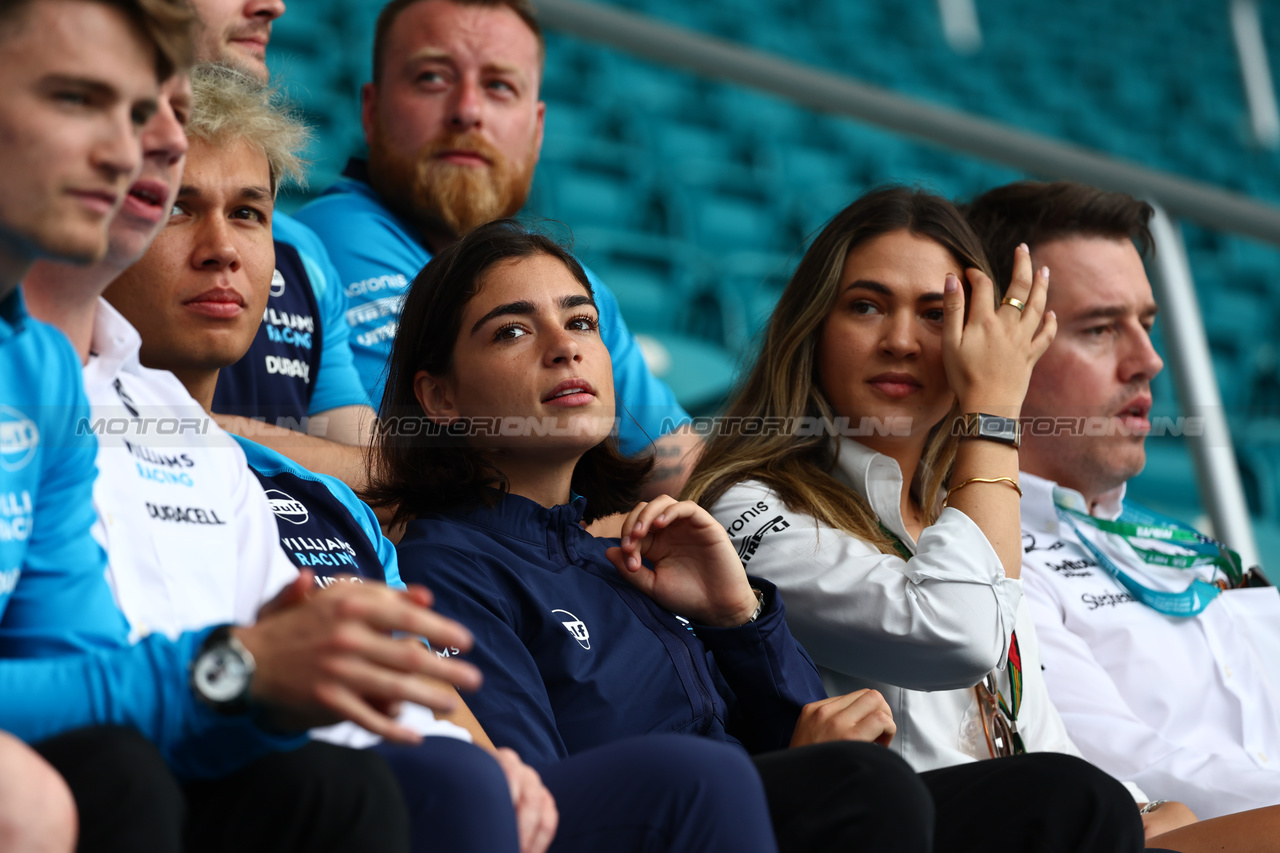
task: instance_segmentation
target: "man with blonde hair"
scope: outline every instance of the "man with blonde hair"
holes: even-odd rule
[[[364,447],[374,412],[354,364],[346,320],[347,302],[336,270],[318,236],[292,218],[277,210],[273,222],[276,272],[264,314],[250,349],[237,363],[221,371],[214,398],[216,417],[226,429],[269,446],[310,469],[337,476],[357,489],[364,480]],[[197,60],[232,65],[264,84],[270,76],[265,60],[273,23],[286,10],[282,0],[190,0],[200,22],[196,42]]]

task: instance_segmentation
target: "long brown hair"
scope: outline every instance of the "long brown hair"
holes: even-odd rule
[[[434,257],[419,273],[406,296],[388,364],[388,374],[369,459],[369,484],[362,496],[371,506],[393,509],[393,527],[428,512],[441,512],[492,503],[508,488],[508,481],[486,453],[466,443],[467,423],[440,427],[426,418],[416,396],[413,382],[420,369],[439,376],[449,372],[466,305],[479,292],[485,272],[502,261],[544,254],[559,260],[590,295],[593,290],[586,274],[574,256],[548,236],[527,229],[512,220],[498,220],[479,227]],[[570,488],[587,499],[586,521],[632,508],[638,500],[641,486],[653,463],[652,457],[632,458],[622,456],[612,435],[585,452],[575,467]]]
[[[894,543],[865,499],[832,476],[839,444],[831,438],[839,421],[818,384],[816,362],[822,327],[835,305],[846,258],[853,249],[877,237],[900,230],[933,240],[949,251],[960,265],[990,272],[980,241],[954,206],[942,197],[903,187],[886,187],[867,193],[835,216],[818,236],[800,262],[769,320],[760,353],[683,490],[684,496],[710,508],[737,482],[755,478],[773,489],[790,509],[811,515],[821,522],[871,543],[886,553],[894,553]],[[954,408],[931,430],[912,490],[930,524],[939,512],[935,496],[950,474],[958,440],[949,427],[960,411]],[[800,423],[826,425],[818,429],[776,428]],[[772,429],[743,428],[749,424],[773,425]]]

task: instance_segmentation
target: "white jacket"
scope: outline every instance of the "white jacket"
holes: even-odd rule
[[[143,367],[139,361],[140,338],[136,330],[107,302],[99,300],[89,360],[82,373],[91,407],[90,427],[98,435],[98,474],[93,493],[99,519],[93,531],[108,555],[110,581],[120,607],[131,622],[134,638],[156,631],[170,636],[221,622],[252,623],[260,606],[296,577],[297,571],[281,549],[274,516],[261,486],[248,467],[243,451],[204,411],[172,373]]]
[[[792,631],[819,665],[830,695],[873,686],[886,696],[899,730],[891,746],[920,772],[989,756],[973,688],[989,671],[1004,668],[1012,632],[1016,626],[1024,663],[1024,696],[1017,723],[1030,748],[1074,752],[1036,674],[1039,656],[1034,630],[1021,603],[1021,581],[1009,578],[984,534],[966,514],[947,507],[917,542],[908,534],[900,514],[902,476],[896,461],[847,438],[841,438],[835,476],[867,500],[882,521],[914,554],[910,560],[882,553],[865,542],[785,507],[770,488],[752,480],[732,487],[710,510],[732,536],[749,571],[772,581],[782,591]],[[1007,698],[1007,676],[997,678]]]

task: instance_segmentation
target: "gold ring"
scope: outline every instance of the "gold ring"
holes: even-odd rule
[[[1009,305],[1015,308],[1021,313],[1024,309],[1026,303],[1016,298],[1007,296],[1002,299],[1001,304],[1004,305]]]

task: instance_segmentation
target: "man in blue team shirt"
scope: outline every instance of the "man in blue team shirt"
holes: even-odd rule
[[[380,403],[385,362],[389,354],[405,289],[432,255],[478,225],[518,212],[527,197],[542,142],[545,104],[537,98],[545,49],[540,29],[527,0],[394,0],[383,9],[376,27],[372,81],[364,87],[362,119],[369,150],[368,161],[352,160],[342,180],[297,215],[322,238],[342,278],[351,307],[347,314],[357,366],[376,406]],[[660,460],[652,490],[678,494],[700,443],[687,429],[659,436],[665,417],[676,423],[687,417],[668,388],[651,375],[609,289],[593,278],[603,338],[613,358],[621,448],[630,455],[653,448]]]
[[[309,228],[278,211],[273,222],[277,268],[267,308],[250,351],[237,363],[221,372],[213,404],[222,427],[270,446],[312,470],[336,476],[357,489],[364,481],[363,449],[373,415],[368,394],[354,365],[345,318],[347,307],[340,280],[321,241]],[[269,78],[265,58],[273,21],[286,11],[281,0],[190,0],[200,22],[196,39],[197,61],[230,63],[264,82]]]
[[[308,599],[304,582],[291,587],[254,626],[193,632],[171,642],[156,636],[129,647],[126,622],[110,597],[101,550],[90,536],[95,441],[77,426],[87,414],[77,356],[61,334],[27,316],[17,285],[36,257],[85,262],[99,260],[106,248],[106,224],[125,198],[140,162],[139,130],[156,108],[157,77],[168,77],[178,53],[149,31],[151,18],[141,9],[168,5],[154,0],[31,0],[0,12],[0,83],[7,95],[0,108],[0,442],[0,726],[33,743],[85,725],[112,723],[136,728],[158,744],[173,769],[185,777],[219,777],[275,750],[296,746],[301,728],[347,716],[392,737],[413,740],[386,712],[400,699],[449,708],[453,697],[423,685],[419,673],[475,687],[477,673],[423,653],[415,640],[394,640],[383,632],[392,629],[431,637],[441,645],[468,644],[466,631],[424,610],[426,592],[395,593],[382,588],[327,590]]]

